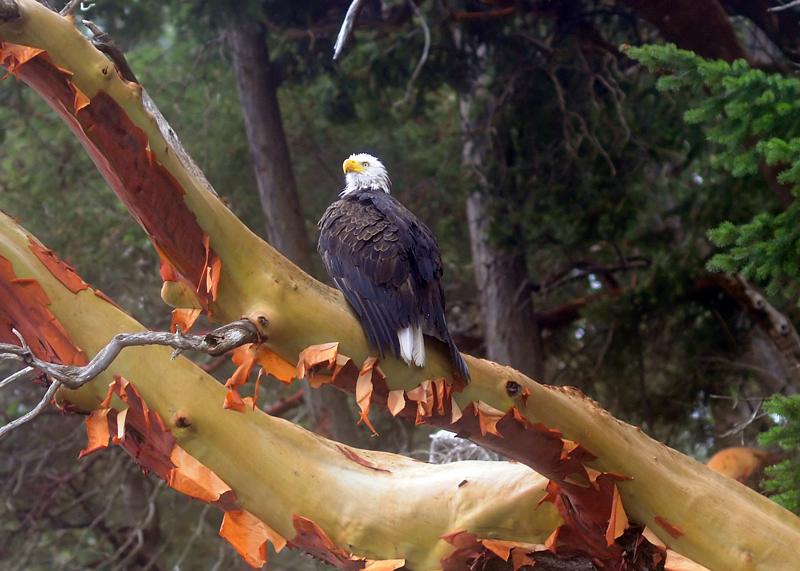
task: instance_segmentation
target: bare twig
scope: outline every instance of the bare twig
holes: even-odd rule
[[[395,104],[401,106],[409,102],[412,96],[413,88],[419,74],[427,61],[429,54],[431,42],[431,35],[429,26],[423,13],[413,0],[408,1],[420,23],[424,36],[424,46],[420,57],[407,84],[405,93],[402,99]]]
[[[631,256],[618,265],[605,266],[591,261],[577,261],[570,264],[553,275],[546,278],[538,287],[540,292],[545,293],[569,283],[586,277],[591,274],[596,274],[609,279],[613,274],[644,269],[648,269],[651,265],[651,260],[643,256]],[[613,282],[608,284],[609,288],[619,285]]]
[[[765,413],[760,415],[761,406],[763,401],[759,401],[754,408],[749,417],[736,424],[730,429],[718,435],[721,438],[726,438],[741,433],[756,420],[765,416]]]
[[[174,356],[185,350],[195,351],[215,356],[247,343],[257,342],[258,332],[253,324],[244,319],[223,326],[203,335],[195,335],[185,336],[179,331],[175,333],[149,331],[137,333],[118,334],[85,366],[64,365],[43,361],[36,358],[28,348],[10,344],[0,344],[0,353],[16,356],[18,360],[43,372],[71,389],[76,389],[90,381],[108,368],[122,350],[127,347],[155,345],[166,346],[176,349]]]
[[[800,5],[800,0],[794,0],[786,4],[772,7],[767,10],[770,12],[778,12],[786,10]]]
[[[0,439],[9,432],[28,422],[40,414],[45,408],[55,393],[62,383],[58,381],[54,381],[48,388],[44,395],[34,408],[22,416],[8,423],[0,428]]]
[[[190,552],[196,541],[197,541],[206,525],[206,517],[211,507],[211,504],[206,504],[203,508],[198,518],[198,522],[189,539],[185,542],[184,547],[177,560],[172,567],[174,569],[180,569],[184,561]]]
[[[350,5],[344,19],[336,40],[334,48],[333,60],[338,62],[346,45],[352,35],[357,18],[364,4],[364,0],[353,0]]]
[[[28,378],[29,375],[34,372],[34,368],[29,366],[24,368],[20,370],[6,378],[0,381],[0,388],[1,388],[18,380]]]
[[[10,431],[27,422],[42,412],[58,388],[63,385],[74,390],[95,378],[110,366],[122,350],[127,347],[157,345],[175,348],[173,358],[186,349],[216,356],[242,345],[259,341],[260,337],[258,331],[250,321],[243,319],[218,328],[204,335],[184,335],[179,330],[175,333],[149,331],[137,333],[118,334],[84,366],[65,365],[43,361],[34,356],[30,348],[22,340],[22,346],[0,343],[0,357],[6,360],[12,360],[26,366],[0,382],[0,387],[25,377],[38,370],[54,380],[38,404],[31,411],[0,428],[0,438]]]
[[[61,10],[59,13],[61,16],[66,17],[71,15],[75,12],[78,6],[83,3],[79,0],[69,0]]]

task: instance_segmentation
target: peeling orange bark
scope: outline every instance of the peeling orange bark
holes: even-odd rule
[[[242,412],[245,408],[245,403],[238,391],[239,387],[246,384],[255,365],[261,365],[256,383],[253,400],[253,406],[255,406],[254,400],[257,396],[261,375],[265,371],[282,382],[289,383],[295,378],[295,367],[284,361],[263,344],[249,344],[240,347],[231,352],[231,360],[238,367],[225,384],[227,390],[224,403],[224,407]]]
[[[252,567],[259,568],[266,563],[266,541],[270,540],[278,551],[286,545],[285,539],[270,527],[239,506],[234,491],[212,471],[180,447],[160,416],[148,407],[134,386],[120,376],[109,387],[101,408],[93,411],[86,421],[89,442],[80,457],[108,447],[110,434],[113,443],[122,447],[143,470],[154,472],[176,491],[221,508],[225,513],[220,533]],[[111,398],[115,394],[128,407],[121,410],[110,408]]]
[[[656,516],[655,519],[656,523],[674,538],[679,538],[683,535],[683,531],[677,526],[668,521],[667,519],[661,516]]]
[[[42,360],[69,365],[84,365],[87,361],[85,353],[73,343],[62,326],[48,308],[50,301],[46,293],[35,280],[17,277],[9,260],[0,256],[0,333],[0,343],[20,344],[13,330],[17,330],[24,338],[35,355]]]
[[[179,328],[181,332],[186,333],[190,331],[194,324],[201,314],[201,310],[197,308],[177,308],[172,310],[172,317],[170,327],[170,331],[175,333]]]
[[[406,563],[404,559],[398,559],[377,561],[358,558],[353,556],[333,542],[323,529],[310,519],[299,515],[293,515],[293,523],[296,534],[290,541],[291,545],[298,547],[320,560],[345,571],[355,571],[365,569],[372,571],[391,571],[404,567]]]
[[[220,535],[233,545],[236,550],[248,564],[254,568],[260,568],[267,563],[267,541],[271,542],[277,552],[281,551],[286,544],[286,539],[245,510],[227,510],[224,515],[220,530]]]
[[[91,454],[112,444],[121,445],[142,467],[162,476],[174,489],[227,511],[224,535],[233,537],[236,549],[253,564],[259,564],[265,540],[298,536],[291,519],[294,514],[301,515],[324,533],[334,547],[327,546],[349,568],[384,571],[407,565],[420,570],[439,568],[439,559],[448,554],[448,544],[438,538],[452,525],[488,531],[515,522],[507,540],[541,542],[562,519],[551,504],[538,505],[544,494],[545,480],[520,464],[481,462],[430,465],[394,455],[354,449],[322,439],[290,423],[249,408],[242,413],[226,411],[220,406],[225,389],[182,356],[170,361],[170,350],[159,347],[125,349],[106,373],[76,391],[61,391],[58,397],[68,410],[92,411],[87,420],[88,442],[81,455]],[[12,220],[0,212],[0,254],[8,265],[13,289],[18,282],[36,283],[44,295],[27,300],[52,313],[76,345],[85,346],[92,355],[116,332],[141,330],[141,324],[84,288],[74,293],[30,248],[31,237],[19,229]],[[328,347],[327,356],[334,369],[354,382],[360,371],[351,360]],[[250,347],[258,355],[267,355],[267,362],[287,367],[269,353]],[[331,382],[330,373],[310,364],[322,381]],[[482,501],[494,493],[499,495],[491,502]],[[415,516],[425,510],[424,521]]]
[[[552,479],[547,488],[548,494],[543,500],[555,504],[565,521],[547,547],[554,552],[583,555],[609,563],[622,561],[624,549],[615,542],[627,530],[629,522],[616,483],[629,479],[619,474],[602,473],[587,465],[596,457],[577,443],[563,438],[562,434],[541,424],[531,424],[515,407],[504,413],[482,402],[472,403],[453,421],[453,387],[443,378],[425,381],[419,386],[400,395],[395,391],[389,392],[375,358],[368,359],[360,369],[350,367],[352,360],[338,352],[338,343],[308,347],[302,352],[297,367],[297,374],[313,378],[317,384],[332,383],[344,389],[353,385],[353,374],[357,375],[355,394],[364,419],[366,404],[373,399],[386,405],[392,413],[414,418],[416,424],[430,423],[447,428],[459,434],[468,434],[475,440],[514,458],[530,459],[535,456],[537,469]]]
[[[338,446],[338,448],[345,457],[360,465],[379,472],[391,473],[391,470],[381,467],[371,462],[365,458],[359,455],[351,448],[342,446]]]
[[[499,560],[509,563],[512,570],[536,568],[538,560],[542,559],[550,549],[548,545],[484,538],[468,531],[458,531],[443,536],[444,540],[451,544],[454,548],[451,554],[442,560],[442,571],[462,571],[466,569],[495,569]],[[600,561],[582,556],[568,556],[568,561],[577,558],[580,562],[580,569],[592,564],[594,568],[642,570],[658,569],[668,557],[666,550],[661,546],[651,544],[638,533],[625,541],[628,554],[626,561],[617,565],[603,565]],[[550,558],[548,569],[552,568],[553,562]],[[565,568],[573,568],[569,565],[565,564]]]
[[[133,385],[118,376],[110,386],[103,404],[110,406],[112,395],[117,395],[128,407],[124,409],[102,408],[92,412],[86,421],[89,440],[87,446],[81,453],[81,457],[107,447],[110,440],[124,449],[144,471],[152,471],[167,482],[170,487],[193,498],[215,505],[225,511],[220,533],[252,567],[259,568],[267,562],[267,541],[272,542],[278,552],[287,544],[286,539],[273,529],[239,506],[234,491],[214,473],[179,446],[161,418],[149,408]],[[405,564],[405,560],[371,561],[356,557],[336,545],[322,529],[309,518],[295,515],[293,519],[296,534],[291,541],[292,547],[303,549],[310,554],[341,569],[397,569]],[[351,449],[340,445],[338,448],[344,456],[358,464],[377,471],[391,472],[370,462]]]
[[[196,219],[183,200],[184,190],[171,174],[158,161],[151,151],[146,134],[131,122],[124,110],[107,93],[100,91],[90,99],[71,80],[72,73],[55,65],[45,52],[25,49],[10,43],[0,43],[0,61],[7,62],[17,77],[31,86],[57,111],[83,144],[105,178],[151,238],[154,244],[166,257],[176,276],[195,288],[199,299],[207,311],[217,296],[222,263]],[[113,65],[109,62],[102,74],[111,74]]]
[[[86,421],[88,442],[86,447],[79,452],[79,459],[104,448],[108,447],[111,434],[108,416],[110,412],[110,408],[103,408],[92,411]]]
[[[45,247],[35,240],[30,240],[30,249],[36,256],[61,283],[65,285],[72,293],[76,293],[80,291],[88,288],[88,286],[76,272],[74,268],[68,265],[55,255],[53,251]]]

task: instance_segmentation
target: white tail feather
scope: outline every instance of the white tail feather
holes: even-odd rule
[[[397,331],[400,348],[401,356],[406,363],[410,365],[413,364],[419,367],[425,366],[425,348],[421,326],[410,326]]]

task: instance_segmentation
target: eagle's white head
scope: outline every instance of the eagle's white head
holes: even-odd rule
[[[389,193],[391,184],[386,169],[380,160],[375,157],[365,153],[359,153],[352,155],[344,161],[342,168],[345,175],[346,185],[340,196],[345,196],[356,191],[372,188]]]

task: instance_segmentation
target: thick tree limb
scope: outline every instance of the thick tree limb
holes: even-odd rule
[[[270,317],[269,348],[291,362],[309,345],[337,341],[341,352],[360,364],[371,354],[363,333],[339,294],[310,278],[247,230],[224,206],[183,156],[171,146],[172,134],[161,130],[151,108],[145,108],[140,89],[107,72],[108,60],[75,31],[71,24],[29,0],[19,0],[23,15],[16,24],[0,24],[0,41],[43,48],[57,68],[40,56],[16,64],[13,69],[54,107],[86,146],[102,173],[164,254],[168,284],[164,297],[179,304],[195,303],[219,319]],[[441,424],[534,467],[566,486],[560,455],[574,449],[560,435],[590,452],[577,465],[630,477],[616,485],[628,516],[649,526],[669,546],[713,569],[792,568],[800,538],[800,519],[749,489],[718,475],[617,420],[575,390],[539,385],[515,370],[467,356],[473,381],[451,398],[466,415],[454,426],[447,417],[432,415],[421,420]],[[253,415],[228,412],[224,422],[219,410],[204,410],[196,399],[198,388],[179,381],[167,387],[146,380],[164,372],[153,363],[126,362],[143,348],[120,354],[118,362],[144,379],[143,396],[148,402],[161,403],[163,415],[186,402],[198,416],[202,443],[183,432],[176,436],[198,460],[212,447],[229,462],[218,475],[237,479],[248,501],[269,503],[264,506],[284,530],[291,529],[287,517],[299,492],[294,488],[292,498],[264,498],[263,490],[234,470],[242,460],[269,456],[269,433],[239,423]],[[426,381],[450,376],[450,364],[445,349],[431,342],[428,348],[429,362],[424,369],[412,369],[391,358],[381,363],[387,386],[374,389],[372,399],[379,403],[387,390],[413,390]],[[356,529],[341,525],[342,516],[354,509],[346,489],[357,489],[362,483],[348,479],[327,490],[326,501],[334,500],[336,516],[319,524],[338,541],[383,542],[388,520]],[[98,350],[96,338],[113,332],[133,330],[132,322],[92,311],[94,322],[69,333],[88,353]],[[90,291],[67,295],[60,286],[46,289],[57,319],[80,317],[83,304],[97,299]],[[479,425],[474,402],[511,414],[493,426],[502,437]],[[99,383],[89,383],[69,396],[88,408],[97,405]],[[410,561],[428,561],[450,551],[450,547],[426,545],[425,555],[408,545]],[[297,477],[286,467],[318,463],[319,458],[293,457],[275,468],[288,483]],[[284,453],[300,454],[312,444],[299,436],[297,441],[276,443]],[[248,445],[259,447],[256,454],[231,443],[232,430],[237,434],[259,434]],[[400,497],[397,486],[367,500],[384,508],[385,497]],[[540,435],[559,446],[549,455],[542,454]],[[435,515],[440,506],[414,507],[418,512]],[[497,486],[493,501],[505,501],[505,488]],[[313,491],[300,489],[301,500],[319,493],[316,484]],[[161,200],[157,217],[153,213],[154,201]],[[370,471],[364,481],[381,480]],[[402,488],[404,498],[418,490]],[[387,554],[398,547],[383,546]],[[29,278],[31,272],[14,268]],[[114,136],[105,136],[113,125]]]
[[[103,340],[122,331],[142,331],[124,337],[131,339],[155,339],[171,347],[216,350],[221,344],[204,339],[146,332],[135,320],[87,288],[74,293],[31,251],[31,239],[8,217],[0,213],[0,259],[10,262],[17,283],[38,284],[46,296],[47,308],[75,344],[91,355],[117,356],[94,380],[59,395],[60,403],[88,412],[99,408],[110,384],[118,375],[130,381],[149,409],[156,412],[179,446],[212,471],[235,491],[236,504],[222,509],[246,509],[283,536],[301,546],[292,516],[308,517],[348,552],[371,559],[404,559],[410,568],[423,570],[441,568],[440,560],[454,548],[440,536],[465,529],[479,536],[541,545],[562,520],[553,503],[543,502],[547,480],[521,464],[497,462],[468,462],[434,465],[387,453],[358,450],[321,438],[289,422],[248,407],[242,413],[222,408],[226,389],[187,358],[170,359],[169,348],[137,345],[121,352],[107,348]],[[252,329],[239,323],[222,329],[233,345],[244,337],[229,331],[252,335]],[[29,291],[16,287],[0,307],[0,324],[10,306]],[[126,405],[114,398],[109,405],[120,413]],[[59,383],[54,383],[40,406],[45,407]],[[122,344],[118,335],[111,345]]]

